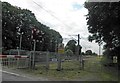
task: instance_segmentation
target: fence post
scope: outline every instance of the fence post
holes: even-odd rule
[[[85,60],[82,60],[82,68],[84,71],[84,64]]]
[[[46,55],[46,69],[49,69],[49,50]]]
[[[59,53],[58,54],[58,63],[57,70],[60,71],[61,69],[61,57]]]

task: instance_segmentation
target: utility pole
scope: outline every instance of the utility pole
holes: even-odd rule
[[[78,46],[79,44],[80,34],[78,34]]]
[[[71,36],[77,36],[78,37],[77,41],[75,38],[74,40],[78,42],[78,44],[76,50],[77,59],[79,62],[80,58],[80,49],[81,51],[80,45],[80,41],[81,37],[80,39],[80,34],[76,35],[68,35]]]
[[[78,56],[77,60],[81,60],[81,56],[79,50],[80,52],[80,34],[78,34],[78,41],[77,52],[77,56]]]
[[[84,69],[84,60],[82,59],[81,50],[82,47],[80,45],[80,41],[81,37],[80,39],[80,34],[78,34],[78,47],[77,52],[78,50],[77,54],[78,52],[78,61],[80,61],[80,70],[81,68]]]

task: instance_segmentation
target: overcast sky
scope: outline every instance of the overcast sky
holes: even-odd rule
[[[85,15],[87,15],[88,12],[87,9],[84,8],[84,4],[85,0],[1,0],[8,2],[14,6],[17,6],[22,8],[31,10],[35,15],[38,20],[39,21],[44,24],[57,31],[61,34],[64,39],[63,43],[67,44],[66,43],[73,37],[73,38],[77,39],[77,36],[69,36],[71,35],[75,35],[80,34],[81,40],[80,38],[80,43],[82,47],[82,51],[84,51],[90,49],[94,52],[98,53],[98,44],[97,44],[93,42],[92,43],[87,40],[88,35],[90,34],[87,29],[87,23]]]

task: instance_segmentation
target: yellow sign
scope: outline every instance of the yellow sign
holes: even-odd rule
[[[64,44],[59,44],[58,49],[58,53],[63,54],[64,52]]]
[[[64,49],[58,49],[58,53],[63,54],[64,53]]]

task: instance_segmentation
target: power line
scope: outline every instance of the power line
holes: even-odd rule
[[[34,3],[46,12],[53,17],[64,25],[69,28],[72,28],[66,24],[53,14],[52,14],[42,6],[34,1],[32,0],[33,2]],[[73,38],[63,38],[64,40],[73,39],[76,41],[78,40],[76,39],[72,37]],[[82,37],[82,38],[79,37],[79,39],[83,39],[84,40],[86,39]],[[79,35],[68,35],[71,36],[77,36]],[[78,42],[78,44],[79,44],[79,43]]]
[[[64,25],[69,28],[72,28],[66,24],[57,17],[56,16],[52,14],[47,10],[43,7],[34,1],[32,0],[33,2],[34,3],[46,12],[50,15],[56,19]]]

